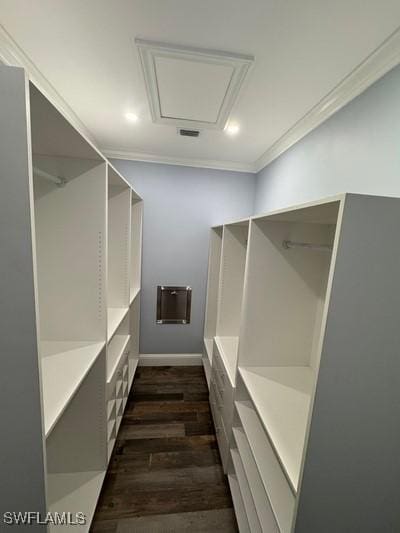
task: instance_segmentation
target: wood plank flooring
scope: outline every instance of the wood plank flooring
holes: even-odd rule
[[[177,533],[185,531],[230,533],[237,532],[237,528],[229,488],[222,469],[208,402],[208,391],[202,367],[138,367],[134,382],[91,528],[92,533]]]

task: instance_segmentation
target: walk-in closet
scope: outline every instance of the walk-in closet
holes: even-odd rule
[[[0,532],[151,533],[400,533],[400,356],[400,250],[397,243],[400,226],[400,4],[397,0],[279,2],[275,0],[154,0],[150,1],[0,0],[0,463]]]

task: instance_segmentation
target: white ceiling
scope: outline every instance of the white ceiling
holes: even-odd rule
[[[158,159],[214,160],[229,167],[236,163],[250,166],[371,53],[400,25],[400,1],[393,0],[188,0],[0,0],[0,22],[18,44],[84,123],[102,149],[149,154]],[[219,130],[204,130],[198,139],[178,137],[175,126],[152,123],[138,52],[134,44],[134,38],[254,55],[255,62],[231,114],[231,120],[240,124],[240,133],[233,137]],[[164,65],[164,84],[172,84],[175,65]],[[173,98],[163,102],[167,113],[174,113],[177,102]],[[123,115],[130,110],[141,118],[137,123],[128,122]],[[209,114],[217,104],[211,99],[206,109]],[[190,102],[180,102],[192,113]]]
[[[217,121],[220,109],[233,72],[233,67],[210,64],[161,57],[155,59],[162,116],[170,118],[180,117],[186,120],[201,121],[213,123]]]

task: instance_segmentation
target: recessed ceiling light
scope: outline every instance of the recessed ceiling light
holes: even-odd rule
[[[240,128],[238,124],[236,123],[229,123],[226,127],[225,129],[226,133],[232,136],[237,134],[239,132]]]
[[[140,119],[139,118],[135,113],[131,112],[127,112],[125,115],[125,117],[128,121],[132,122],[136,122]]]

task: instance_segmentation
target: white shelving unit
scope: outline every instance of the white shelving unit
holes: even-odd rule
[[[393,237],[400,223],[400,199],[344,194],[335,197],[251,218],[244,268],[244,289],[240,277],[227,289],[224,279],[234,279],[232,271],[220,276],[218,317],[212,364],[210,400],[221,456],[224,460],[228,440],[231,457],[226,468],[240,530],[292,533],[355,531],[396,531],[400,526],[394,494],[398,494],[398,455],[397,408],[400,398],[400,363],[398,352],[400,337],[397,314],[400,291],[398,282],[399,248],[393,245]],[[224,225],[221,266],[231,236]],[[229,387],[233,371],[235,375],[233,382],[234,409],[231,419]],[[239,246],[234,240],[231,248],[245,248],[244,235]],[[229,364],[236,350],[238,354],[237,366]],[[236,321],[236,330],[223,329]],[[244,294],[239,306],[237,293]],[[224,298],[229,311],[224,314]]]
[[[232,425],[234,392],[236,377],[240,326],[241,322],[243,293],[249,224],[249,220],[243,220],[229,224],[212,228],[210,239],[209,264],[206,311],[204,337],[204,347],[203,364],[210,390],[210,399],[214,423],[217,429],[217,438],[224,470],[228,471],[230,458],[229,449]]]
[[[230,381],[233,385],[235,383],[236,375],[236,370],[238,349],[239,337],[237,336],[218,336],[214,338],[222,359],[225,368]]]
[[[210,380],[212,360],[213,340],[216,334],[217,319],[219,282],[223,226],[218,226],[211,229],[210,236],[207,289],[204,335],[204,340],[203,363],[208,385]]]
[[[130,300],[130,270],[129,272],[131,241],[131,190],[127,182],[120,176],[116,170],[109,166],[108,173],[108,288],[107,296],[108,314],[108,339],[109,341],[128,312]]]
[[[249,524],[247,519],[246,512],[243,501],[238,481],[236,475],[233,473],[227,475],[232,498],[234,505],[237,522],[240,533],[249,533],[250,531]],[[234,472],[234,467],[232,467],[231,471]]]
[[[132,194],[131,219],[131,248],[130,248],[132,268],[130,270],[130,303],[132,303],[139,291],[141,286],[141,274],[142,252],[142,235],[143,213],[143,201],[138,197]]]
[[[218,306],[216,330],[216,341],[228,372],[233,388],[235,385],[235,380],[238,352],[239,335],[241,320],[244,281],[249,225],[249,220],[243,220],[235,223],[224,225],[223,232],[218,293]]]
[[[107,312],[108,320],[107,335],[108,341],[110,341],[121,323],[127,315],[129,310],[128,308],[108,308]]]
[[[48,436],[88,373],[104,347],[104,342],[95,343],[42,341],[40,345],[42,381],[42,391],[45,436]]]
[[[70,124],[65,118],[26,77],[22,68],[0,66],[0,175],[0,233],[2,245],[1,313],[5,318],[0,325],[1,376],[6,377],[0,388],[0,399],[7,407],[4,422],[7,427],[7,438],[2,439],[0,450],[7,460],[2,471],[0,494],[0,510],[37,511],[44,516],[49,511],[86,513],[86,526],[75,528],[77,532],[88,532],[107,466],[110,445],[107,433],[110,420],[114,417],[117,428],[128,393],[128,350],[131,342],[138,357],[139,328],[135,328],[135,340],[131,334],[130,302],[132,293],[139,308],[141,247],[141,218],[132,206],[142,206],[141,199],[96,148]],[[116,402],[109,401],[111,381],[120,377],[122,386],[115,398],[122,397],[122,407],[117,413]]]
[[[299,484],[300,469],[305,440],[312,393],[315,381],[313,371],[306,367],[250,367],[240,369],[240,373],[267,433],[292,487],[295,492]]]
[[[131,388],[134,377],[135,372],[139,361],[139,349],[140,327],[140,289],[136,294],[130,306],[130,326],[129,324],[130,330],[131,342],[129,355],[128,362],[128,384],[130,390]]]

